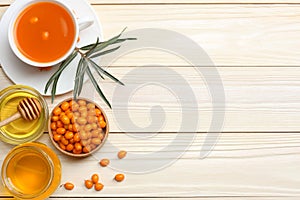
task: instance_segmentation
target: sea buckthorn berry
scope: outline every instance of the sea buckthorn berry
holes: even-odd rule
[[[59,117],[55,115],[56,116],[53,116],[51,117],[51,121],[55,122],[59,120]]]
[[[101,144],[101,140],[98,138],[93,138],[92,141],[93,144],[97,145]]]
[[[66,130],[65,128],[57,128],[56,132],[58,133],[56,134],[61,134],[59,135],[65,134]]]
[[[68,133],[67,131],[64,137],[69,140],[72,138],[73,138],[74,135],[73,132],[68,131]]]
[[[99,139],[102,140],[103,140],[104,136],[104,133],[100,133],[98,136]]]
[[[86,152],[90,152],[92,150],[90,145],[85,146],[84,148]]]
[[[74,113],[73,112],[73,117],[71,119],[71,123],[73,124],[77,123],[75,121]]]
[[[91,137],[87,140],[89,145],[90,144],[92,143],[92,138]]]
[[[84,131],[80,131],[82,132],[79,132],[80,139],[84,140],[88,139],[88,136],[86,132]]]
[[[60,140],[63,145],[67,146],[69,143],[69,141],[64,137],[62,137],[61,140]]]
[[[79,134],[77,133],[75,133],[73,138],[75,142],[79,142],[81,140]]]
[[[87,112],[87,108],[83,106],[80,106],[78,110],[79,113]]]
[[[100,110],[101,109],[96,108],[95,111],[96,116],[98,117],[102,114]]]
[[[59,115],[59,119],[60,118],[66,114],[63,112]]]
[[[59,142],[59,146],[62,150],[66,150],[66,147],[63,143]]]
[[[75,104],[73,103],[77,103],[73,100],[71,100],[68,102],[70,107],[71,107]]]
[[[66,112],[67,117],[71,120],[73,117],[73,113],[71,112],[67,113]]]
[[[65,109],[65,113],[64,111],[65,115],[69,115],[68,114],[73,112],[69,109],[67,109],[66,111]]]
[[[52,122],[50,125],[51,130],[56,130],[57,128],[57,123],[56,122]]]
[[[104,121],[104,116],[102,115],[101,114],[98,118],[100,123],[100,121]]]
[[[85,153],[89,153],[90,151],[87,146],[84,146],[82,151]]]
[[[107,167],[105,166],[109,165],[110,162],[109,159],[103,159],[100,161],[100,165],[103,167]]]
[[[60,118],[61,122],[66,125],[70,124],[70,120],[66,115],[62,115]]]
[[[84,129],[84,125],[79,125],[78,123],[78,131],[79,133],[84,132],[85,132]]]
[[[92,130],[92,125],[90,124],[86,124],[84,129],[87,133],[88,132]]]
[[[116,174],[114,179],[118,182],[120,182],[124,180],[125,178],[124,174]]]
[[[74,188],[74,184],[73,184],[69,182],[68,182],[64,184],[64,188],[68,190],[73,190]]]
[[[96,105],[92,103],[88,103],[87,106],[88,109],[93,109],[94,110],[96,106],[94,106]]]
[[[79,130],[79,125],[75,123],[74,124],[73,122],[72,127],[73,132],[78,132]]]
[[[79,109],[79,105],[76,103],[74,103],[71,107],[70,109],[73,111],[77,111]]]
[[[81,106],[86,106],[86,101],[84,100],[78,100],[78,102],[77,103]]]
[[[97,138],[98,138],[100,131],[98,130],[93,130],[92,133],[92,137]]]
[[[127,152],[123,150],[122,150],[118,152],[118,157],[119,159],[123,159],[125,156],[126,158]]]
[[[79,116],[80,118],[80,113],[78,112],[73,112],[73,116],[78,118]],[[75,117],[75,119],[76,119],[76,118]]]
[[[62,111],[60,107],[56,107],[53,111],[53,114],[57,116],[59,116],[60,115]]]
[[[89,141],[86,139],[84,139],[79,142],[83,145],[81,146],[85,146],[89,145]]]
[[[85,125],[87,122],[88,121],[84,118],[82,117],[79,117],[76,121],[77,123],[81,125]]]
[[[91,139],[92,137],[92,133],[91,132],[87,132],[87,139]]]
[[[64,127],[64,125],[61,121],[57,121],[56,124],[58,128]]]
[[[53,137],[54,141],[58,142],[58,140],[59,142],[62,137],[62,135],[56,134],[54,134]]]
[[[99,176],[97,174],[93,174],[91,178],[91,179],[94,184],[98,183],[99,179]]]
[[[72,137],[69,141],[70,144],[74,144],[75,142],[73,138]]]
[[[73,131],[73,125],[71,124],[68,125],[68,130],[71,131]]]
[[[92,123],[91,125],[93,130],[96,130],[98,127],[99,126],[95,123]]]
[[[88,115],[88,113],[86,112],[82,112],[80,115],[81,117],[86,119]]]
[[[82,145],[79,143],[75,143],[75,149],[78,151],[82,151]]]
[[[93,110],[89,110],[88,113],[89,116],[96,116],[96,114],[95,109],[91,109]]]
[[[72,152],[75,154],[81,154],[82,152],[82,150],[77,150],[74,148]]]
[[[72,151],[74,149],[74,145],[72,144],[68,144],[66,147],[67,152],[68,151]]]
[[[105,128],[106,126],[106,122],[104,121],[100,121],[100,126],[101,128]]]
[[[90,180],[85,180],[85,185],[87,189],[91,189],[93,186],[93,182]]]
[[[96,191],[101,191],[103,189],[104,185],[100,183],[96,183],[94,187]]]
[[[87,119],[88,123],[92,124],[92,123],[96,122],[94,116],[87,116]]]
[[[62,110],[65,111],[69,109],[69,103],[67,102],[63,102],[60,107],[61,107]]]

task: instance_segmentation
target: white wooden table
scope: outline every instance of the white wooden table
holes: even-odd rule
[[[132,155],[150,153],[168,147],[167,151],[180,153],[186,144],[184,140],[179,140],[170,146],[170,142],[179,134],[184,134],[188,138],[195,133],[178,133],[181,121],[181,106],[167,89],[156,85],[141,87],[131,98],[128,109],[132,121],[139,126],[148,126],[151,122],[150,108],[154,105],[159,105],[164,108],[166,119],[164,126],[159,129],[159,133],[154,132],[151,138],[130,138],[131,130],[122,130],[114,113],[98,97],[97,101],[105,109],[110,120],[111,132],[106,145],[102,148],[97,156],[79,160],[66,157],[57,152],[61,160],[63,168],[62,183],[69,181],[75,183],[75,189],[69,192],[60,187],[50,199],[70,199],[88,197],[93,200],[102,197],[106,199],[120,198],[137,199],[167,199],[171,198],[186,199],[299,199],[300,195],[300,77],[300,0],[295,0],[131,0],[89,0],[102,22],[105,39],[117,34],[126,25],[130,31],[141,28],[163,28],[183,34],[195,41],[204,49],[215,64],[223,83],[226,100],[226,108],[224,124],[218,140],[212,152],[204,159],[198,159],[206,136],[216,134],[208,131],[212,118],[212,100],[203,78],[195,72],[195,68],[178,57],[164,52],[153,50],[144,50],[130,53],[117,60],[107,69],[121,79],[138,66],[146,66],[154,71],[157,64],[163,65],[180,74],[189,84],[194,93],[198,106],[199,125],[192,143],[180,158],[169,156],[153,158],[150,162],[174,161],[174,163],[154,172],[137,174],[124,172],[127,179],[121,183],[114,182],[112,178],[121,169],[101,168],[98,163],[98,157],[108,157],[112,162],[119,162],[116,149],[125,149],[129,152],[126,162],[133,165],[144,163],[150,160],[136,159]],[[99,173],[105,188],[100,192],[85,189],[82,181],[94,173]],[[116,87],[111,81],[105,81],[101,86],[111,101]],[[12,84],[0,67],[0,90]],[[0,163],[12,146],[0,143]],[[0,0],[0,18],[5,11],[13,0]],[[52,105],[47,97],[50,110],[62,99],[72,96],[71,92],[57,98]],[[0,186],[0,199],[7,199],[12,197]],[[39,140],[53,148],[46,132]],[[181,87],[172,76],[165,74],[165,80],[173,81]],[[149,132],[139,134],[148,136]],[[132,83],[137,78],[132,76]],[[190,105],[191,110],[196,105]]]

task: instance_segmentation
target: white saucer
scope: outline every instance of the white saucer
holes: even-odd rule
[[[4,71],[9,78],[16,84],[21,84],[33,87],[37,90],[42,94],[47,96],[51,94],[51,88],[49,89],[47,94],[44,94],[44,87],[48,80],[54,72],[58,69],[57,66],[53,67],[50,71],[41,71],[37,68],[26,64],[19,60],[15,55],[11,49],[9,45],[8,38],[8,28],[9,22],[12,17],[15,13],[14,11],[30,0],[23,0],[19,1],[15,1],[7,10],[2,17],[0,23],[0,63]],[[70,6],[74,10],[76,14],[79,18],[89,16],[94,18],[94,24],[84,30],[80,32],[80,40],[77,46],[80,47],[88,44],[95,43],[98,36],[100,41],[103,41],[102,29],[101,25],[96,14],[89,3],[85,0],[59,0],[64,2]],[[69,92],[73,90],[77,64],[80,58],[77,56],[64,71],[61,75],[57,87],[57,94],[63,94]]]

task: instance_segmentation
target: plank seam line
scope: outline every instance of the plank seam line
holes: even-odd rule
[[[230,66],[222,65],[216,65],[214,66],[199,66],[202,67],[209,68],[213,67],[220,68],[300,68],[300,64],[299,66],[293,65],[282,65],[278,66],[264,65],[259,65],[255,66],[247,65],[234,65]],[[198,66],[186,65],[168,65],[168,68],[181,68],[192,67],[196,67]],[[119,66],[113,65],[108,67],[109,68],[125,68],[123,67],[132,68],[137,68],[137,66],[132,66],[128,65],[124,66]],[[157,68],[157,66],[146,66],[149,67]],[[0,65],[0,69],[2,69],[3,71],[1,64]]]
[[[284,68],[300,68],[300,66],[287,66],[289,65],[283,66],[247,66],[243,65],[245,66],[201,66],[199,67],[208,68],[214,67],[219,68]],[[196,66],[187,65],[185,66],[176,66],[168,65],[168,68],[185,68],[190,67],[188,68],[198,67]],[[121,68],[125,68],[123,67],[132,68],[136,68],[138,67],[130,66],[116,66],[112,65],[114,66],[110,66],[107,68],[116,68],[114,69]],[[157,68],[157,66],[152,66],[153,68]],[[2,66],[0,66],[0,70],[1,69],[3,70]],[[151,66],[146,66],[149,67],[151,68]]]
[[[154,133],[163,134],[176,134],[180,133],[189,134],[206,134],[210,133],[221,134],[239,134],[244,133],[249,134],[253,133],[254,134],[272,134],[287,133],[291,133],[300,134],[300,131],[232,131],[214,132],[200,132],[202,131],[196,132],[175,132],[170,131],[162,132],[121,132],[111,131],[110,134],[146,134]],[[48,132],[46,131],[44,131],[44,134],[48,134]]]
[[[130,199],[134,198],[138,199],[153,198],[191,198],[221,198],[219,197],[228,198],[248,198],[246,197],[254,198],[265,197],[263,198],[281,197],[298,197],[300,196],[290,195],[292,196],[288,195],[270,196],[231,196],[227,195],[223,196],[200,196],[194,195],[196,196],[147,196],[143,197],[135,196],[116,196],[118,197],[112,196],[94,196],[96,197],[88,196],[89,197],[83,196],[69,196],[71,197],[63,196],[50,196],[50,198],[78,198],[76,199],[83,198],[102,198],[107,199],[111,198],[120,199]]]
[[[109,5],[113,6],[124,5],[131,5],[129,6],[136,5],[140,6],[149,5],[160,5],[158,6],[167,5],[165,6],[172,5],[300,5],[300,3],[296,3],[292,2],[288,3],[280,2],[274,3],[265,3],[255,2],[251,3],[247,2],[233,3],[234,2],[222,3],[217,2],[211,3],[179,3],[173,2],[175,3],[92,3],[90,4],[94,6],[103,5]]]
[[[300,5],[300,3],[289,2],[289,3],[280,2],[274,3],[265,3],[255,2],[251,3],[247,2],[233,3],[234,2],[220,3],[217,2],[213,3],[179,3],[173,2],[175,3],[91,3],[92,6],[120,6],[122,5],[127,6],[125,5],[131,6],[135,5],[139,6],[150,5],[164,6],[175,5],[267,5],[265,6],[274,5]],[[4,3],[6,4],[1,4],[0,7],[5,7],[10,6],[10,3]]]

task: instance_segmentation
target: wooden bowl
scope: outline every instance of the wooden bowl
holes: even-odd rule
[[[79,124],[78,122],[83,122],[82,118],[86,118],[86,121],[90,121],[91,118],[86,117],[84,113],[78,111],[82,109],[76,109],[76,106],[69,107],[69,109],[64,112],[65,114],[56,115],[60,112],[54,113],[55,109],[59,107],[63,112],[62,105],[63,103],[73,101],[74,103],[74,98],[68,98],[61,102],[51,111],[48,124],[49,136],[51,140],[53,145],[61,152],[66,155],[74,157],[85,157],[89,156],[100,149],[104,144],[108,136],[109,130],[109,126],[108,119],[103,109],[97,104],[91,100],[84,98],[79,97],[75,102],[85,101],[87,106],[90,102],[95,105],[95,112],[97,108],[101,111],[101,115],[96,116],[96,111],[95,113],[95,117],[93,122],[84,124],[83,123]],[[62,119],[62,115],[67,116],[66,114],[71,112],[74,117],[69,117],[72,126],[70,129],[66,122],[66,124],[60,125],[63,123],[57,123],[57,121],[53,121],[54,119],[56,120],[57,118]],[[80,143],[82,147],[82,152],[74,150],[69,151],[72,145],[75,150],[76,143]],[[68,145],[65,141],[67,137],[66,136],[67,132],[73,132],[73,138],[68,140]],[[62,130],[54,129],[55,124],[60,127],[66,129],[64,134]],[[104,122],[100,123],[100,119],[106,122],[105,128],[100,127]],[[87,113],[93,113],[93,108],[89,109],[87,107]],[[80,141],[78,141],[78,137],[75,136],[76,133],[80,137]],[[69,145],[69,150],[63,149],[63,145],[66,149]],[[62,136],[57,136],[54,140],[54,135],[60,135]],[[58,120],[60,121],[67,122],[67,120]],[[97,137],[96,135],[97,131],[99,133]],[[102,141],[99,145],[99,139]],[[89,130],[92,125],[93,129]],[[98,144],[94,144],[95,140]],[[98,127],[96,129],[95,123]],[[85,106],[79,106],[80,108]],[[92,114],[87,116],[93,116]],[[62,138],[58,140],[59,137]],[[85,146],[85,151],[83,150]],[[81,118],[81,121],[78,119]],[[77,139],[75,142],[75,138]],[[87,125],[90,124],[91,126]]]

